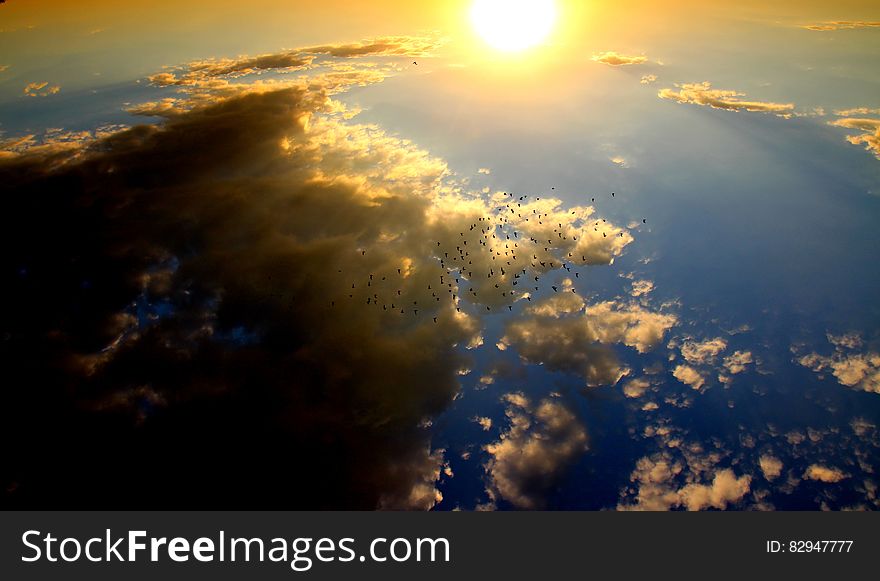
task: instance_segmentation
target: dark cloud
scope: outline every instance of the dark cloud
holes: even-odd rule
[[[448,301],[434,304],[424,282],[434,275],[422,236],[428,198],[374,189],[368,176],[352,179],[332,143],[334,125],[307,132],[306,125],[321,97],[300,88],[244,94],[174,117],[161,126],[138,126],[92,142],[85,150],[35,149],[2,161],[2,190],[8,205],[3,219],[4,257],[4,283],[11,292],[3,306],[3,352],[11,378],[3,407],[4,480],[16,483],[16,502],[53,506],[244,506],[429,508],[437,499],[435,487],[443,452],[433,450],[420,421],[441,411],[459,389],[454,370],[461,366],[455,345],[469,340],[477,327]],[[425,193],[435,186],[434,166],[416,152],[391,151],[400,144],[390,140],[372,150],[385,160],[348,158],[374,170],[377,182],[388,172],[411,172],[415,180],[397,180],[401,191],[415,184]],[[397,308],[408,302],[405,315],[366,302],[377,291],[389,298],[396,289],[404,290]],[[413,253],[406,279],[396,272]],[[417,317],[410,306],[417,301],[424,307]]]
[[[437,485],[444,472],[444,450],[433,448],[427,426],[457,396],[460,370],[468,367],[467,349],[482,345],[482,318],[526,295],[517,288],[518,275],[538,276],[562,268],[563,260],[585,264],[609,264],[633,238],[609,224],[592,226],[592,208],[563,209],[558,199],[524,200],[515,206],[500,192],[487,198],[458,189],[443,161],[370,125],[348,124],[346,108],[331,95],[384,78],[382,68],[341,65],[303,80],[243,83],[214,76],[178,86],[178,96],[133,108],[139,113],[162,116],[162,123],[74,135],[29,136],[7,140],[0,161],[0,191],[6,204],[2,219],[3,267],[2,350],[7,376],[1,413],[3,503],[19,507],[430,508],[441,498]],[[259,58],[245,67],[286,66],[293,61]],[[405,48],[387,42],[374,51],[397,55]],[[340,55],[368,50],[361,45],[335,49]],[[226,63],[220,75],[233,78],[239,69]]]

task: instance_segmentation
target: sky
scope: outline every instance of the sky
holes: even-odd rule
[[[523,1],[474,13],[475,2],[207,1],[130,3],[104,1],[8,0],[0,5],[0,194],[4,200],[0,348],[7,377],[0,414],[0,504],[13,508],[252,508],[404,510],[876,510],[880,462],[880,275],[875,258],[880,247],[880,8],[869,2],[627,2]]]

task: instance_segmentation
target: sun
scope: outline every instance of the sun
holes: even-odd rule
[[[473,26],[486,43],[500,51],[515,52],[524,50],[540,43],[548,37],[552,30],[557,18],[556,4],[554,0],[476,0],[472,6],[470,15]]]

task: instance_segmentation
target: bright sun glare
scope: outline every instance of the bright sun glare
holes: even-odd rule
[[[511,52],[524,50],[540,43],[549,35],[555,23],[557,15],[556,3],[552,0],[476,0],[471,9],[471,20],[478,34],[491,46],[499,50]]]

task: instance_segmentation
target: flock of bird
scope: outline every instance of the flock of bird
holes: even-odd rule
[[[421,303],[411,295],[411,281],[406,281],[413,274],[403,267],[383,273],[370,273],[366,279],[352,281],[348,292],[329,301],[331,308],[336,308],[339,300],[362,301],[367,305],[403,315],[409,313],[417,317],[421,311],[429,310],[425,300],[436,307],[446,296],[457,312],[462,312],[461,291],[474,304],[483,304],[487,312],[492,312],[494,303],[496,309],[512,311],[517,300],[532,301],[532,290],[540,292],[543,275],[560,267],[570,274],[572,266],[584,266],[590,264],[586,254],[575,255],[571,250],[579,238],[571,230],[566,231],[558,220],[552,230],[554,236],[540,240],[533,235],[527,235],[516,228],[516,224],[535,220],[541,227],[552,215],[534,208],[528,213],[529,196],[504,193],[505,198],[491,215],[480,217],[460,233],[456,244],[434,241],[432,253],[437,269],[435,274],[416,277],[426,288],[414,290],[425,292]],[[578,291],[572,285],[563,288],[550,284],[553,293]],[[560,259],[556,255],[560,249],[559,243],[565,243],[566,258]],[[606,220],[600,219],[591,225],[597,233]],[[359,249],[361,256],[366,258],[367,250]],[[603,238],[607,238],[609,232],[602,228]],[[463,289],[462,281],[467,281],[469,288]],[[581,274],[575,270],[574,277],[579,280]],[[345,276],[343,270],[338,268],[338,274]],[[439,317],[431,315],[435,324]],[[625,232],[619,231],[618,236],[623,237]],[[478,257],[474,253],[485,253]]]

